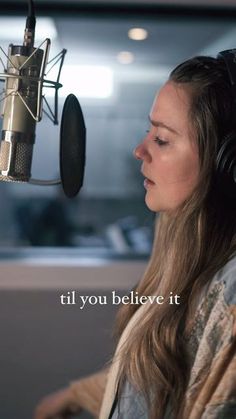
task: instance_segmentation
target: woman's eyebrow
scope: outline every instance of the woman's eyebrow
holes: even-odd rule
[[[151,124],[156,127],[162,127],[167,129],[173,133],[179,135],[180,135],[180,133],[171,127],[170,127],[164,123],[160,121],[155,121],[150,118],[150,115],[148,118]]]

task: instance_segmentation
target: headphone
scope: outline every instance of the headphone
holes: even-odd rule
[[[226,196],[232,200],[232,204],[236,204],[236,130],[234,130],[229,133],[223,138],[222,144],[217,154],[216,163],[216,174],[218,182],[225,196]],[[236,49],[231,49],[222,51],[217,55],[217,59],[224,62],[228,73],[232,91],[232,95],[234,100],[235,106],[235,119],[236,117]]]

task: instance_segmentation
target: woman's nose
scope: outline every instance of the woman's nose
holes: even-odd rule
[[[149,157],[149,154],[144,143],[143,142],[141,143],[134,149],[133,153],[134,157],[138,160],[144,160],[144,159]]]
[[[141,145],[140,143],[137,147],[136,146],[133,152],[134,157],[139,160],[143,159],[142,158]]]

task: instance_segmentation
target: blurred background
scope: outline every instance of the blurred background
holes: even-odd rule
[[[75,306],[62,307],[59,302],[61,293],[76,289],[83,295],[110,295],[114,288],[124,295],[141,277],[151,250],[155,215],[145,207],[143,181],[140,171],[140,163],[135,161],[132,154],[134,148],[142,139],[148,127],[148,115],[155,93],[166,80],[171,69],[184,60],[195,55],[207,54],[215,56],[220,50],[234,48],[236,40],[236,0],[201,0],[162,0],[103,0],[45,1],[37,0],[35,4],[37,20],[35,42],[36,47],[48,36],[52,41],[50,59],[65,47],[67,51],[61,77],[63,87],[59,92],[59,122],[66,96],[73,92],[81,102],[87,129],[87,147],[84,185],[78,197],[71,200],[64,197],[61,186],[47,187],[0,182],[1,211],[0,236],[0,325],[1,338],[0,419],[26,419],[31,417],[36,402],[45,394],[67,384],[71,380],[100,368],[112,353],[111,329],[117,307],[111,305],[90,307],[81,311]],[[51,179],[59,177],[59,139],[60,125],[55,127],[45,114],[43,120],[37,125],[32,170],[33,178]],[[10,43],[22,44],[28,1],[9,1],[0,1],[0,45],[6,53]],[[53,104],[50,89],[44,90],[48,103]],[[0,52],[2,63],[1,73],[7,58]]]

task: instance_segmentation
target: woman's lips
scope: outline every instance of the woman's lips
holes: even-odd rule
[[[148,189],[149,188],[155,185],[155,183],[149,179],[147,178],[145,178],[144,183],[144,188]]]
[[[149,188],[153,186],[155,186],[155,184],[152,180],[147,177],[143,170],[141,170],[142,175],[145,177],[144,182],[144,188],[148,189]]]

